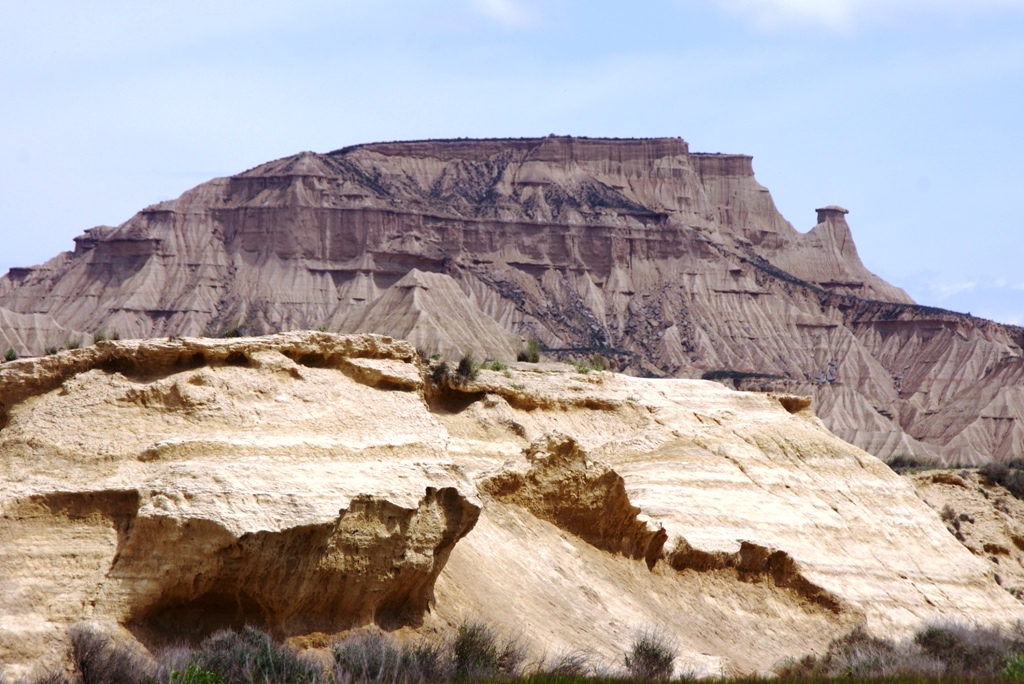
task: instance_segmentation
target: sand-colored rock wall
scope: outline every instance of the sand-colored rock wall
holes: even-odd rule
[[[679,641],[685,663],[704,673],[763,671],[778,659],[819,649],[857,624],[882,635],[903,635],[932,619],[967,619],[1001,625],[1024,617],[1022,605],[995,581],[992,567],[963,547],[910,485],[873,457],[828,433],[803,396],[736,392],[706,381],[641,379],[558,364],[517,364],[464,379],[420,358],[410,344],[388,338],[308,332],[226,340],[186,339],[111,342],[0,366],[0,659],[14,675],[59,658],[68,625],[88,620],[155,649],[175,638],[195,638],[221,627],[250,623],[304,643],[321,643],[345,629],[366,625],[429,636],[473,617],[518,634],[536,655],[586,648],[612,664],[637,628],[661,627]]]

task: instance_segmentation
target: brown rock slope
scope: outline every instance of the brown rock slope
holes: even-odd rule
[[[637,629],[657,625],[679,640],[686,666],[709,672],[763,670],[779,658],[818,649],[857,624],[886,635],[903,635],[928,620],[944,618],[1004,624],[1024,617],[1024,606],[996,584],[989,565],[962,547],[909,484],[875,458],[833,436],[810,411],[808,397],[737,392],[708,381],[635,378],[606,372],[580,373],[568,366],[519,364],[462,381],[422,362],[409,344],[382,337],[307,332],[228,340],[186,339],[111,342],[0,366],[0,660],[16,675],[59,656],[66,626],[85,619],[132,636],[151,647],[223,627],[254,623],[280,636],[316,639],[367,624],[428,634],[473,617],[522,635],[536,655],[586,648],[611,663]]]
[[[748,156],[692,153],[681,139],[613,140],[549,137],[544,139],[434,141],[362,145],[326,154],[303,153],[201,185],[176,200],[150,206],[119,227],[97,227],[76,239],[76,249],[35,268],[14,269],[0,281],[0,308],[23,315],[45,315],[73,331],[115,331],[125,337],[213,334],[236,329],[252,333],[324,326],[340,332],[370,331],[411,338],[431,351],[467,351],[506,359],[518,339],[536,337],[550,349],[601,351],[621,369],[640,374],[699,378],[705,372],[758,374],[747,386],[771,385],[814,396],[820,416],[839,435],[881,457],[904,455],[963,462],[1024,457],[1024,330],[914,304],[905,293],[868,272],[858,257],[842,207],[823,207],[812,230],[800,234],[776,210],[767,190],[756,182]],[[42,353],[34,338],[9,336],[21,352]]]

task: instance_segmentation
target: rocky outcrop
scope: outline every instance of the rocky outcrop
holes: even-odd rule
[[[973,555],[988,562],[997,580],[1006,590],[1019,599],[1024,600],[1024,502],[976,470],[925,470],[909,473],[904,476],[913,483],[922,499],[936,511],[946,525],[949,533],[960,541]]]
[[[424,361],[407,342],[379,336],[301,332],[259,338],[134,340],[110,342],[0,366],[0,661],[16,676],[63,653],[66,626],[85,620],[154,647],[228,626],[255,624],[283,637],[321,643],[335,633],[367,625],[431,635],[471,616],[520,635],[537,655],[586,648],[611,662],[639,627],[661,624],[679,641],[687,666],[706,672],[763,670],[780,658],[816,650],[858,624],[883,635],[904,635],[931,619],[963,619],[999,625],[1024,618],[1024,606],[997,584],[990,564],[963,547],[910,485],[873,457],[831,435],[813,413],[807,396],[735,392],[711,381],[639,378],[557,364],[514,363],[502,370],[481,369],[475,379],[439,372],[440,361]]]
[[[519,505],[538,518],[550,522],[598,548],[634,559],[644,559],[650,569],[663,557],[663,549],[667,536],[663,529],[640,517],[642,511],[630,503],[623,478],[605,465],[589,461],[575,440],[568,436],[548,433],[537,440],[523,452],[530,467],[524,471],[514,465],[480,481],[479,488],[497,501]]]
[[[119,227],[94,227],[76,240],[75,250],[38,267],[14,269],[0,280],[0,328],[18,352],[41,354],[44,345],[62,345],[60,337],[9,332],[11,315],[32,316],[75,331],[117,333],[124,337],[269,332],[296,328],[379,333],[409,338],[430,353],[511,359],[524,341],[535,337],[555,356],[602,352],[618,369],[641,375],[700,377],[706,373],[815,396],[818,413],[832,430],[882,458],[897,455],[963,463],[1024,457],[1024,330],[914,304],[905,293],[869,272],[858,256],[843,207],[825,206],[810,232],[799,233],[778,213],[767,190],[756,181],[749,156],[692,153],[681,139],[621,140],[550,137],[518,140],[448,140],[360,145],[323,155],[306,152],[203,184],[172,201],[150,206]]]

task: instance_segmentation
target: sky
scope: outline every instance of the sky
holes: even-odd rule
[[[449,137],[506,137],[564,135],[627,137],[680,136],[696,151],[752,154],[758,180],[769,189],[783,215],[801,232],[813,227],[816,207],[835,203],[850,209],[848,220],[864,264],[920,303],[1024,325],[1024,12],[1024,0],[319,0],[149,0],[142,2],[92,0],[0,1],[0,271],[40,263],[73,245],[72,238],[93,225],[118,225],[149,204],[175,197],[196,184],[304,150],[324,152],[361,142]]]

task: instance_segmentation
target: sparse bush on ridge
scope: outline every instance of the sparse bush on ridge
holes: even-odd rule
[[[457,367],[457,374],[459,379],[464,382],[474,380],[477,378],[479,367],[471,353],[467,353],[461,358]]]
[[[980,467],[978,472],[991,482],[1007,489],[1015,498],[1024,500],[1024,470],[1019,466],[1024,465],[1018,462],[1012,462],[1008,464],[992,461]]]
[[[11,348],[8,348],[5,353],[4,356],[5,361],[13,361],[18,359],[18,355],[15,349]]]
[[[434,384],[441,384],[449,374],[450,370],[447,362],[442,361],[434,367],[431,373],[431,378]]]
[[[520,351],[517,357],[517,361],[533,363],[538,363],[540,359],[540,342],[535,338],[533,338],[528,341],[526,349]]]
[[[892,457],[885,462],[888,467],[895,472],[900,474],[936,468],[937,466],[910,455],[901,454]]]

